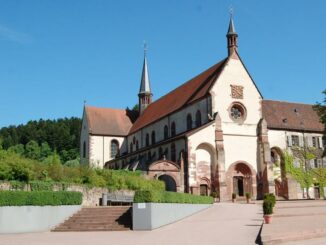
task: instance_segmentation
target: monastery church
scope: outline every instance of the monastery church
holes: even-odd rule
[[[88,106],[84,107],[80,147],[82,161],[96,167],[113,169],[140,170],[149,178],[159,179],[165,182],[166,190],[204,195],[209,195],[214,191],[219,193],[221,201],[230,200],[233,192],[242,197],[248,191],[254,199],[261,199],[264,193],[274,193],[281,198],[288,199],[304,198],[304,194],[298,183],[284,171],[284,151],[292,152],[295,147],[309,146],[316,149],[316,159],[308,160],[311,168],[326,166],[326,159],[320,158],[325,144],[322,139],[324,125],[319,122],[319,118],[311,105],[305,104],[266,100],[263,97],[238,53],[238,35],[231,17],[226,37],[227,41],[227,57],[157,100],[153,102],[147,60],[145,53],[139,93],[139,111]],[[312,186],[309,191],[311,197],[319,195],[318,190]]]

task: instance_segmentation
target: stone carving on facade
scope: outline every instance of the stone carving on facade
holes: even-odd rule
[[[239,99],[243,99],[243,88],[244,88],[243,86],[235,85],[230,85],[231,87],[231,94],[232,98]]]

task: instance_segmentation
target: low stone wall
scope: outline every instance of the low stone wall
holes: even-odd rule
[[[212,206],[212,204],[188,204],[166,203],[133,203],[133,212],[132,216],[133,226],[133,230],[152,230],[168,224],[170,224],[208,208]]]
[[[53,228],[75,213],[82,208],[80,205],[67,205],[65,206],[10,206],[0,207],[0,233],[19,233],[36,232],[47,231]]]
[[[100,198],[102,198],[102,193],[107,193],[110,191],[106,188],[91,187],[80,185],[71,184],[67,186],[67,191],[77,191],[82,193],[83,197],[82,206],[99,206],[100,204]],[[10,182],[0,182],[0,190],[12,190]],[[120,191],[115,191],[114,193],[127,195],[129,196],[133,196],[134,195],[134,191],[126,190],[118,190]],[[62,189],[62,186],[56,185],[54,185],[53,188],[54,191],[58,191]],[[28,191],[30,191],[30,188],[28,184],[23,185],[23,190]]]

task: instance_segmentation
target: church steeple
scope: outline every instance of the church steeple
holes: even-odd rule
[[[144,59],[142,72],[140,88],[138,96],[139,98],[139,114],[142,114],[143,112],[146,108],[152,101],[152,96],[148,71],[147,59],[146,54],[147,50],[146,48],[146,44],[144,44]]]
[[[235,51],[237,51],[238,45],[237,43],[238,35],[236,32],[234,25],[232,13],[231,15],[229,25],[228,32],[226,36],[227,38],[228,56],[229,56]]]

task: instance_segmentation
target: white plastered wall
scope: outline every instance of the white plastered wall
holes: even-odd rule
[[[257,171],[257,126],[261,117],[261,96],[254,83],[240,60],[232,58],[228,60],[228,61],[224,69],[212,88],[211,90],[212,98],[212,108],[213,112],[218,112],[221,118],[224,141],[225,159],[225,168],[228,169],[231,164],[238,161],[242,161],[248,163]],[[230,105],[235,102],[241,103],[246,109],[246,120],[242,123],[234,122],[229,115]],[[236,99],[231,97],[231,85],[243,86],[243,99]]]
[[[116,140],[119,142],[119,146],[123,146],[123,143],[125,138],[123,137],[109,136],[102,136],[90,135],[90,147],[89,152],[90,156],[89,158],[89,162],[93,167],[97,167],[102,168],[107,161],[112,160],[112,158],[110,154],[111,152],[111,142],[112,140]]]

